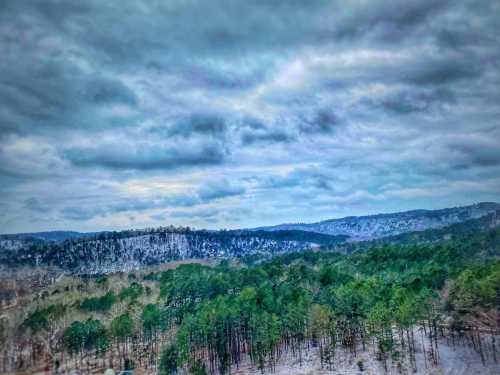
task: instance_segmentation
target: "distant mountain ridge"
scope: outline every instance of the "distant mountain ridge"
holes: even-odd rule
[[[48,231],[42,232],[24,233],[20,233],[0,235],[0,238],[17,240],[28,239],[47,241],[63,241],[68,239],[81,238],[85,238],[94,236],[99,232],[88,232],[66,231],[62,231]]]
[[[477,219],[500,210],[500,204],[493,202],[482,202],[473,205],[435,210],[414,210],[410,211],[366,216],[352,216],[336,219],[331,219],[313,223],[294,223],[254,228],[253,230],[262,231],[273,231],[294,230],[307,231],[331,235],[345,235],[350,237],[352,241],[368,240],[428,229],[437,229],[472,219]]]
[[[481,232],[500,224],[500,203],[479,203],[475,205],[437,210],[416,210],[397,213],[335,219],[309,224],[286,224],[249,230],[227,230],[211,231],[169,226],[156,228],[110,232],[83,233],[77,232],[54,232],[28,233],[0,236],[0,267],[35,266],[55,266],[68,273],[89,274],[100,274],[130,270],[180,259],[220,257],[235,257],[258,254],[274,255],[316,248],[348,252],[374,245],[393,244],[429,243],[442,241],[456,234],[460,236],[472,232]]]
[[[90,237],[74,238],[61,241],[42,241],[29,237],[25,239],[0,238],[0,265],[9,267],[24,266],[56,266],[69,273],[86,274],[103,274],[112,272],[127,271],[145,266],[159,264],[175,260],[194,258],[233,257],[259,253],[271,255],[303,250],[321,246],[333,246],[346,240],[347,236],[333,236],[309,232],[293,231],[258,232],[192,230],[187,228],[161,227],[154,229],[113,232],[102,232]]]
[[[376,246],[394,245],[401,246],[410,246],[427,244],[429,245],[451,241],[463,242],[471,238],[477,238],[478,233],[492,233],[492,231],[500,232],[500,211],[496,211],[488,214],[477,219],[470,219],[462,222],[451,224],[445,227],[428,229],[421,231],[415,231],[368,240],[353,242],[346,242],[335,246],[335,250],[349,253],[358,250],[365,250],[371,247]],[[500,250],[500,244],[498,236],[489,238],[497,255]]]
[[[471,205],[433,210],[421,209],[399,212],[378,214],[362,216],[351,216],[335,219],[329,219],[313,223],[285,223],[276,225],[237,230],[233,232],[260,231],[264,232],[279,231],[288,231],[311,232],[334,236],[339,235],[349,237],[353,240],[366,240],[401,234],[409,232],[443,228],[449,225],[483,217],[490,213],[500,210],[500,203],[492,202],[481,202]],[[43,232],[21,233],[0,235],[0,240],[62,241],[72,239],[96,237],[104,233],[114,233],[109,231],[95,232],[57,231],[47,231]],[[121,232],[135,232],[129,230]]]

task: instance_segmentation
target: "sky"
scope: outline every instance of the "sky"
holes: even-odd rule
[[[201,228],[240,228],[291,222],[311,222],[330,218],[423,208],[442,208],[500,199],[500,2],[494,0],[330,1],[219,0],[119,1],[87,0],[1,0],[0,7],[0,233],[57,230],[97,231],[177,225]]]

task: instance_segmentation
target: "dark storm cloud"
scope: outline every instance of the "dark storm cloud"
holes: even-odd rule
[[[249,70],[230,70],[228,71],[223,68],[214,68],[213,66],[200,64],[193,64],[188,62],[188,67],[180,71],[166,67],[165,70],[175,74],[179,74],[185,81],[189,85],[195,85],[201,87],[205,87],[222,92],[236,92],[246,90],[255,86],[263,80],[270,66],[260,65]]]
[[[241,137],[241,141],[243,145],[248,145],[256,143],[287,143],[291,142],[296,138],[292,135],[284,131],[276,130],[258,130],[252,132],[248,131],[244,132]]]
[[[368,34],[373,37],[388,41],[395,41],[409,36],[413,30],[441,12],[446,6],[449,1],[439,1],[425,0],[423,1],[398,1],[388,4],[383,1],[373,1],[358,5],[353,6],[354,9],[341,23],[336,33],[337,36],[350,39]]]
[[[141,144],[125,147],[119,144],[106,146],[104,145],[97,147],[82,147],[65,150],[64,157],[74,165],[84,167],[99,167],[108,168],[114,170],[140,170],[144,171],[153,170],[169,170],[186,167],[218,165],[223,163],[227,155],[224,149],[217,143],[204,143],[188,148],[173,145],[171,146],[164,146],[158,145],[152,146]]]
[[[79,47],[84,47],[89,55],[103,63],[135,69],[139,65],[166,68],[165,64],[170,64],[173,58],[188,58],[193,60],[197,57],[224,55],[240,51],[244,52],[268,47],[269,42],[278,46],[283,43],[290,44],[301,43],[299,35],[309,38],[318,26],[304,22],[303,18],[317,19],[320,14],[316,12],[328,6],[327,1],[311,1],[306,8],[300,3],[293,2],[283,5],[273,3],[237,2],[223,0],[209,3],[188,1],[158,2],[149,3],[133,1],[113,2],[89,1],[84,3],[71,1],[62,4],[58,1],[33,2],[23,5],[23,14],[21,18],[19,4],[14,1],[5,1],[3,14],[6,20],[14,17],[22,23],[31,23],[43,33],[64,35]],[[265,17],[274,12],[276,22],[267,22]],[[279,35],[279,39],[274,41],[268,39],[269,33]],[[293,23],[297,26],[295,30],[289,30],[288,25]],[[241,80],[241,75],[235,75],[237,80]],[[177,69],[171,66],[167,69]]]
[[[408,82],[418,85],[441,85],[464,79],[474,78],[480,76],[484,71],[482,66],[478,65],[479,60],[473,56],[470,56],[471,60],[457,60],[456,58],[431,60],[426,64],[422,64],[414,69],[410,68],[408,74]]]
[[[363,6],[353,6],[349,12],[335,12],[335,3],[320,1],[309,2],[307,7],[295,2],[283,4],[217,2],[209,5],[175,3],[171,6],[136,2],[124,2],[116,7],[111,3],[104,5],[100,2],[50,2],[24,4],[21,16],[18,2],[7,1],[4,5],[3,19],[6,25],[6,62],[1,69],[0,99],[7,105],[0,113],[0,118],[5,128],[14,131],[39,131],[43,127],[97,127],[135,124],[138,119],[121,122],[109,114],[102,114],[93,104],[104,105],[114,102],[132,106],[138,104],[136,94],[120,80],[85,71],[94,66],[111,76],[124,64],[145,73],[152,65],[162,72],[177,74],[193,87],[221,86],[238,89],[251,86],[237,83],[250,77],[253,82],[262,82],[267,71],[274,66],[272,58],[253,63],[240,62],[234,53],[238,51],[247,52],[280,50],[291,44],[323,43],[322,35],[327,35],[334,27],[353,28],[352,35],[363,35],[378,27],[389,28],[396,27],[404,35],[404,29],[423,24],[432,14],[439,14],[446,6],[446,2],[398,2],[389,7],[379,1]],[[414,84],[442,84],[461,78],[474,77],[480,70],[473,60],[432,61],[416,70],[410,69],[403,78]],[[249,143],[260,140],[283,142],[289,138],[284,131],[244,137]],[[221,66],[216,58],[228,56],[235,60],[231,67]],[[340,18],[340,22],[326,22],[325,14]],[[272,8],[274,22],[268,22],[265,16]],[[31,24],[27,32],[22,32],[22,24]],[[243,20],[238,14],[246,14]],[[120,18],[120,23],[112,21]]]
[[[323,134],[332,132],[334,128],[340,125],[341,121],[339,117],[332,111],[328,109],[321,109],[309,117],[304,117],[302,122],[300,122],[299,129],[304,133],[323,133]]]
[[[489,44],[495,41],[488,35],[484,35],[480,33],[473,32],[469,29],[456,29],[444,29],[437,31],[435,37],[438,45],[444,48],[451,49],[459,49],[463,47],[482,44],[486,42]]]
[[[78,43],[90,49],[92,53],[103,60],[117,64],[136,64],[141,63],[160,64],[169,61],[168,53],[172,51],[187,53],[191,56],[225,54],[235,51],[250,51],[273,48],[282,48],[304,43],[323,43],[333,38],[335,34],[356,36],[373,33],[373,29],[382,28],[401,32],[420,25],[446,8],[448,1],[397,1],[388,6],[383,1],[355,4],[349,7],[342,2],[317,0],[309,1],[306,6],[300,1],[277,2],[271,1],[236,1],[221,0],[208,3],[189,1],[158,2],[146,3],[134,1],[124,1],[119,4],[90,1],[83,3],[75,1],[62,2],[57,1],[35,2],[24,4],[22,22],[31,21],[48,33],[57,32],[66,34]],[[3,5],[5,17],[19,16],[19,4],[15,1],[4,1]],[[167,57],[162,57],[159,52],[167,53]],[[120,23],[112,22],[119,19]],[[274,22],[269,22],[270,16]]]
[[[169,130],[169,136],[178,136],[189,137],[193,135],[212,136],[221,136],[227,131],[227,125],[225,120],[222,116],[213,114],[193,114],[187,118],[177,121]]]
[[[16,56],[22,60],[20,62],[13,58],[0,68],[0,100],[3,104],[3,108],[0,112],[0,120],[3,130],[18,133],[43,133],[55,127],[59,129],[84,128],[99,128],[113,123],[113,116],[103,114],[101,109],[113,104],[120,104],[132,107],[137,106],[137,98],[134,92],[120,81],[94,74],[86,73],[75,67],[67,67],[61,62],[49,61],[31,65],[27,57]]]
[[[206,202],[208,201],[225,198],[233,196],[237,196],[242,194],[245,192],[245,188],[243,186],[232,184],[226,180],[219,180],[217,181],[213,181],[201,187],[197,192],[197,194],[201,200]]]
[[[271,124],[266,124],[258,118],[252,117],[245,117],[241,123],[240,129],[240,138],[241,144],[245,146],[262,143],[288,143],[293,141],[297,138],[292,132],[292,130],[286,130],[286,124],[278,122]]]
[[[252,117],[245,117],[242,122],[243,128],[247,128],[253,130],[262,130],[266,129],[266,125],[260,120],[256,118]]]
[[[451,142],[448,146],[449,152],[454,156],[451,165],[456,168],[461,169],[477,167],[494,167],[500,165],[500,139],[493,139],[479,138],[476,136],[471,136],[466,139],[457,139]]]
[[[407,114],[419,112],[426,112],[434,109],[438,109],[444,104],[450,104],[456,102],[456,97],[452,92],[446,89],[421,90],[419,89],[407,89],[391,93],[385,97],[380,98],[373,100],[368,99],[367,103],[372,106],[384,109],[385,111],[400,114]]]
[[[39,40],[45,37],[63,37],[68,45],[54,48],[54,55],[70,53],[90,63],[104,64],[107,69],[142,69],[155,68],[166,73],[180,73],[183,78],[198,86],[233,88],[248,87],[263,79],[269,67],[273,67],[272,60],[263,58],[262,63],[240,65],[236,63],[228,68],[218,65],[216,58],[236,58],[238,53],[246,54],[283,50],[292,46],[323,44],[333,40],[336,33],[350,34],[360,37],[366,34],[372,34],[374,29],[382,28],[404,34],[406,29],[422,24],[429,16],[445,7],[445,2],[438,3],[430,1],[408,2],[401,1],[388,8],[383,2],[376,2],[347,9],[339,3],[324,1],[311,1],[305,6],[300,2],[275,3],[219,1],[208,3],[201,2],[147,3],[125,1],[118,4],[93,1],[84,3],[68,2],[63,5],[58,2],[51,1],[42,3],[26,4],[21,18],[15,2],[8,2],[4,17],[7,22],[17,16],[22,23],[32,23],[31,31],[38,37],[27,46],[39,46]]]

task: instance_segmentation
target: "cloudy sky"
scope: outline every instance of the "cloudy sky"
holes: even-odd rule
[[[328,218],[420,208],[438,208],[500,199],[500,2],[494,0],[446,1],[383,1],[165,0],[132,1],[74,0],[1,0],[0,13],[0,233],[64,229],[87,231],[156,226],[172,224],[207,228],[244,227],[285,222],[314,221]]]

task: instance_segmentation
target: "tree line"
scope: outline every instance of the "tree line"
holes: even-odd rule
[[[96,279],[107,291],[100,296],[89,297],[72,305],[53,305],[30,312],[20,328],[30,340],[29,350],[32,362],[50,359],[55,368],[69,358],[78,366],[121,367],[151,367],[163,374],[173,374],[182,369],[194,374],[225,374],[247,362],[262,370],[273,369],[285,355],[301,361],[310,350],[317,351],[322,367],[333,368],[340,349],[356,357],[361,351],[373,350],[383,367],[408,365],[413,370],[417,369],[416,353],[424,349],[426,365],[439,364],[439,342],[445,339],[458,344],[471,346],[484,362],[499,360],[498,339],[500,299],[500,263],[497,259],[499,234],[498,228],[460,241],[449,241],[441,244],[408,246],[384,245],[346,255],[332,252],[305,251],[271,258],[245,257],[234,265],[224,259],[216,267],[188,264],[164,271],[146,274],[140,279],[129,277],[129,285],[116,292],[112,291],[104,278]],[[89,315],[87,319],[74,321],[64,327],[58,323],[74,309]],[[142,305],[141,297],[153,292],[147,283],[153,283],[158,292],[154,302]],[[127,303],[126,311],[113,316],[113,305]],[[15,366],[26,366],[30,359],[26,359]],[[360,360],[359,369],[365,365]]]

